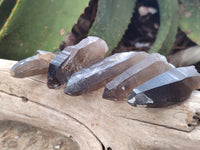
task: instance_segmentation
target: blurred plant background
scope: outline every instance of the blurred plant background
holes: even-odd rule
[[[78,19],[78,25],[83,27],[85,23],[81,24],[79,16],[83,13],[86,17],[89,15],[94,17],[88,21],[92,24],[86,33],[89,35],[94,35],[102,38],[108,43],[110,50],[108,54],[125,51],[146,51],[150,53],[154,52],[158,52],[166,56],[170,56],[169,61],[172,55],[174,55],[171,60],[172,62],[176,59],[182,58],[182,54],[177,55],[174,59],[175,54],[186,49],[200,44],[200,0],[123,0],[125,1],[117,0],[113,1],[109,0],[91,0],[93,2],[98,4],[89,7],[95,7],[95,13],[89,12],[85,9],[90,1],[88,0],[81,1],[77,0],[51,0],[47,1],[43,0],[0,0],[0,58],[13,59],[17,60],[28,57],[34,54],[38,49],[43,50],[53,51],[57,50],[65,38],[67,34],[74,30],[79,32],[75,25]],[[200,53],[197,58],[197,51],[200,51],[198,47],[196,47],[195,54],[196,58],[195,61],[188,63],[198,63],[200,59]],[[177,67],[183,64],[178,63]]]
[[[88,3],[87,0],[80,1],[80,0],[32,0],[1,0],[0,3],[0,57],[10,59],[20,59],[25,58],[34,54],[37,49],[52,51],[58,48],[60,44],[64,39],[67,33],[69,33],[72,27],[77,20],[77,19],[84,10]]]

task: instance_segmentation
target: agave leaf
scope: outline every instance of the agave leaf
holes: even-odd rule
[[[1,29],[6,21],[6,20],[9,16],[12,10],[12,9],[14,6],[16,2],[16,0],[1,0],[0,3],[0,29]]]
[[[170,50],[172,47],[175,40],[176,35],[178,26],[178,22],[179,18],[178,13],[178,1],[176,0],[157,0],[159,5],[160,15],[160,25],[156,40],[149,52],[150,53],[158,52],[166,56],[167,55],[169,54]]]
[[[72,0],[74,1],[68,0],[17,0],[15,8],[10,15],[10,19],[6,23],[6,27],[0,31],[0,58],[17,59],[22,59],[30,56],[36,53],[35,49],[42,49],[50,51],[54,51],[64,39],[66,34],[70,31],[72,27],[77,20],[79,16],[87,5],[89,0],[79,1],[81,0]]]
[[[91,29],[90,30],[89,35],[97,36],[103,39],[107,42],[108,45],[110,50],[109,51],[107,54],[109,54],[117,45],[121,39],[127,28],[133,13],[136,0],[114,0],[116,1],[108,0],[99,0],[98,5],[98,7],[96,17]]]
[[[189,38],[194,42],[199,45],[200,45],[200,1],[198,0],[180,0],[180,16],[181,14],[180,21],[180,27],[183,32],[185,32],[188,37]]]

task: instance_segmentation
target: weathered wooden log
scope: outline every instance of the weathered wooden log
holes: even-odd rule
[[[136,108],[131,106],[125,101],[111,101],[102,99],[103,88],[85,95],[73,97],[64,94],[64,87],[59,90],[48,89],[46,83],[46,75],[42,75],[23,79],[17,79],[9,76],[9,71],[11,67],[15,62],[6,60],[0,60],[0,120],[10,120],[19,121],[39,127],[58,132],[64,135],[72,136],[78,143],[83,150],[98,150],[102,149],[109,150],[150,149],[180,149],[184,150],[193,149],[199,149],[200,145],[200,129],[199,125],[200,111],[200,92],[194,91],[190,98],[186,101],[178,105],[164,108]]]

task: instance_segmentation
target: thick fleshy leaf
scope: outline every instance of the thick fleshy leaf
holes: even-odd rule
[[[98,7],[96,17],[91,29],[89,35],[97,36],[101,38],[106,41],[108,45],[110,50],[108,53],[111,51],[115,48],[125,32],[125,31],[128,27],[128,25],[130,22],[134,8],[136,0],[117,0],[113,1],[109,0],[99,0],[98,5]]]
[[[84,10],[87,5],[89,0],[84,1],[74,0],[73,1],[69,0],[53,0],[49,1],[45,0],[18,0],[16,5],[16,9],[10,14],[10,19],[7,23],[6,28],[2,32],[0,39],[0,57],[10,59],[22,59],[28,57],[32,55],[37,52],[34,50],[41,49],[50,51],[54,51],[64,39],[66,34],[70,31],[72,27],[77,20],[80,15]]]
[[[149,53],[158,52],[166,56],[167,55],[169,54],[170,50],[172,47],[175,40],[176,35],[178,26],[178,22],[179,18],[178,13],[178,1],[176,0],[158,0],[159,7],[160,13],[160,25],[157,37],[155,42],[149,52]]]
[[[199,45],[200,45],[200,1],[198,0],[180,0],[181,4],[180,5],[180,15],[181,13],[180,22],[180,27],[183,32],[185,32],[188,37],[189,38],[194,42]]]
[[[0,30],[8,18],[16,2],[16,0],[0,0]]]

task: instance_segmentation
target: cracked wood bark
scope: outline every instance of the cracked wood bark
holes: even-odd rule
[[[85,95],[75,97],[71,97],[64,94],[64,89],[56,90],[48,89],[46,83],[46,75],[23,79],[18,79],[10,77],[8,73],[10,68],[15,62],[6,60],[0,60],[0,120],[13,120],[26,123],[43,128],[58,132],[64,135],[71,135],[79,144],[82,150],[88,149],[95,150],[106,148],[106,150],[110,147],[114,150],[143,149],[198,149],[200,146],[200,128],[198,125],[200,110],[200,92],[195,91],[188,100],[179,105],[166,108],[135,108],[123,101],[117,102],[101,99],[103,88]]]

